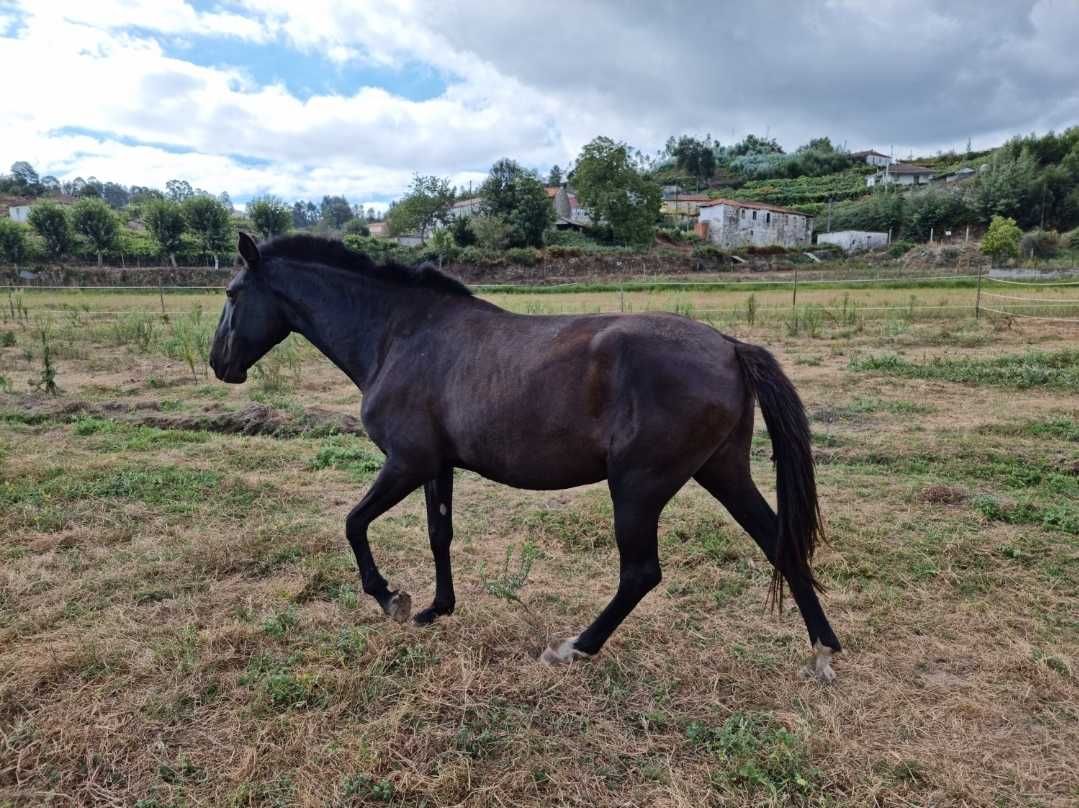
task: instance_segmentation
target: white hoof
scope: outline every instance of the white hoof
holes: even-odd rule
[[[399,624],[403,624],[407,622],[411,614],[411,596],[402,590],[393,594],[385,609],[386,614]]]
[[[831,665],[832,649],[818,641],[814,642],[814,656],[801,672],[804,678],[812,678],[822,684],[830,684],[836,679],[836,675]]]
[[[556,644],[552,642],[542,653],[538,661],[546,665],[553,666],[567,665],[578,660],[587,659],[592,656],[575,648],[576,636],[575,636]]]

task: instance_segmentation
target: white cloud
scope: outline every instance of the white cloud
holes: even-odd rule
[[[0,144],[0,165],[27,158],[43,173],[160,185],[172,176],[240,198],[267,191],[291,198],[340,193],[352,198],[376,199],[401,192],[415,170],[476,182],[494,160],[507,155],[536,168],[569,163],[584,142],[604,133],[651,151],[675,133],[708,131],[726,141],[766,130],[791,147],[821,133],[860,146],[911,148],[990,145],[1013,133],[1075,123],[1079,115],[1078,9],[1070,3],[1042,0],[1002,3],[993,15],[975,0],[944,3],[842,0],[810,5],[779,2],[769,15],[744,4],[721,4],[706,13],[675,5],[593,2],[556,15],[545,5],[519,1],[434,3],[248,0],[200,12],[181,0],[21,1],[17,18],[0,8],[0,31],[18,30],[18,38],[0,37],[0,66],[8,77],[0,102],[6,132]],[[301,98],[279,84],[260,85],[245,70],[197,65],[166,52],[159,39],[194,41],[205,35],[280,48],[284,64],[296,50],[323,57],[332,65],[389,68],[420,64],[448,78],[447,89],[435,98],[414,101],[373,86]],[[73,129],[112,133],[142,146],[64,132]]]

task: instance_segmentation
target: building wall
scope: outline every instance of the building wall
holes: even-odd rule
[[[724,204],[700,208],[699,221],[708,223],[708,238],[719,246],[727,249],[754,246],[760,247],[773,246],[794,247],[811,245],[812,219],[807,216],[733,206]]]
[[[884,167],[889,165],[891,161],[887,156],[881,156],[870,154],[865,156],[865,161],[867,164],[879,167]]]
[[[31,209],[31,205],[23,205],[9,208],[9,218],[14,221],[21,223],[26,223]]]
[[[888,233],[869,231],[836,231],[829,233],[822,233],[817,236],[817,244],[833,244],[848,252],[872,249],[886,246],[888,242]]]

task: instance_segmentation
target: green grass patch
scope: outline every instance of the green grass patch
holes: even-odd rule
[[[308,464],[309,470],[320,470],[329,468],[344,471],[357,481],[364,481],[369,479],[380,471],[385,461],[384,456],[365,441],[348,436],[333,436],[323,441],[312,460]]]
[[[1020,388],[1043,387],[1079,392],[1079,350],[1064,350],[1056,352],[1032,352],[985,358],[936,358],[923,362],[913,362],[894,354],[888,354],[850,359],[849,368],[856,371],[876,372],[901,377]]]
[[[805,742],[764,713],[736,712],[718,728],[695,722],[688,725],[686,735],[692,746],[715,755],[722,762],[711,774],[711,782],[720,792],[748,793],[752,796],[765,794],[784,803],[804,797],[814,790],[819,774],[809,763]]]
[[[78,419],[74,424],[73,431],[76,436],[83,437],[94,436],[91,446],[95,449],[108,452],[123,451],[146,451],[173,448],[185,445],[206,443],[210,438],[210,434],[204,431],[168,430],[145,426],[128,424],[115,420],[90,417]]]
[[[1016,423],[996,424],[984,427],[979,431],[986,433],[1054,440],[1061,440],[1075,443],[1079,443],[1079,422],[1072,418],[1064,416],[1059,416],[1046,419],[1025,421]]]

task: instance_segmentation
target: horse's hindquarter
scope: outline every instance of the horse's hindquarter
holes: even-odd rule
[[[524,488],[547,489],[564,488],[605,479],[612,457],[646,466],[702,462],[740,417],[745,399],[731,344],[710,328],[679,317],[655,315],[554,317],[498,316],[479,317],[461,324],[453,359],[435,398],[437,417],[453,463],[500,482]]]

